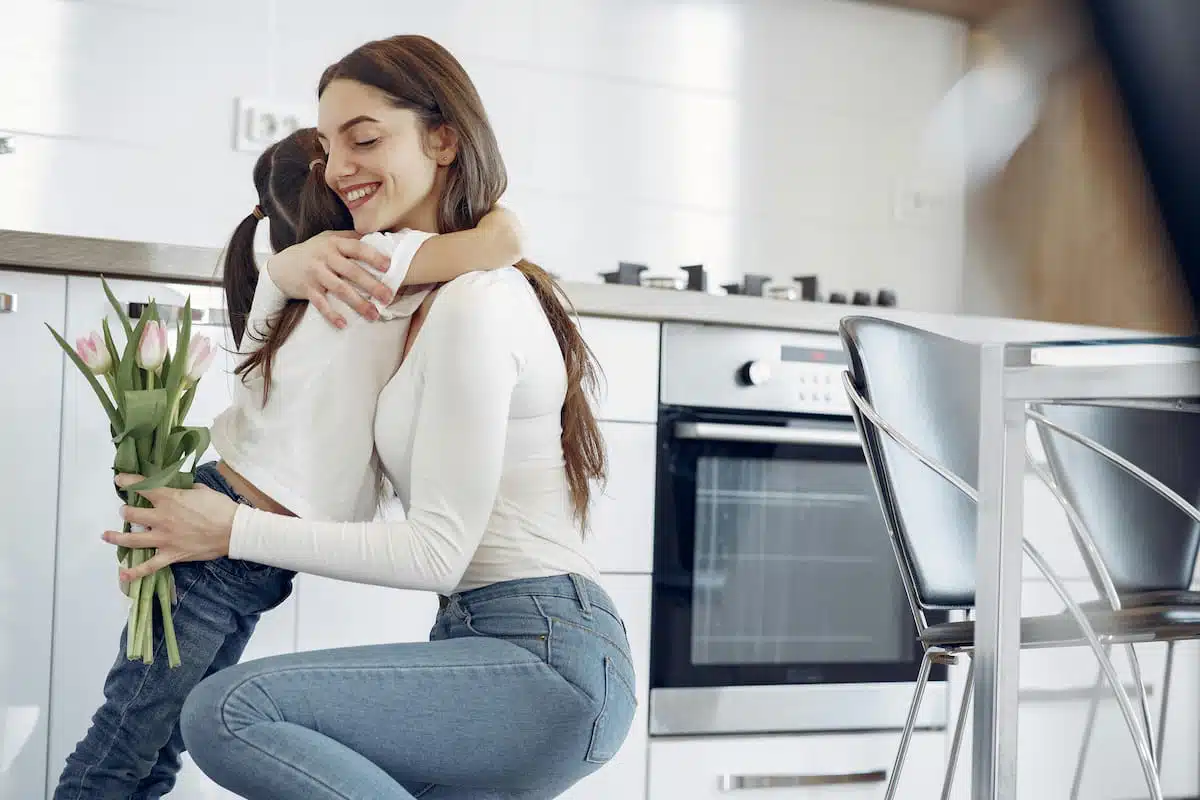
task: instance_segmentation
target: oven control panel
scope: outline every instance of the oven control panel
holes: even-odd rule
[[[743,329],[705,325],[668,323],[663,325],[660,400],[667,405],[823,414],[848,418],[852,409],[841,380],[848,363],[839,338],[835,335],[773,330]]]

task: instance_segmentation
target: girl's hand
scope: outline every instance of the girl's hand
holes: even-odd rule
[[[354,286],[386,303],[392,302],[393,292],[356,261],[362,261],[383,272],[390,267],[389,257],[359,240],[358,234],[348,231],[327,231],[273,255],[265,265],[270,278],[286,296],[296,299],[306,299],[332,324],[340,328],[346,325],[345,319],[330,306],[326,294],[331,292],[366,319],[379,319],[378,310]]]
[[[515,213],[505,207],[497,205],[480,219],[476,229],[487,234],[492,239],[491,246],[497,252],[503,254],[499,262],[505,265],[512,265],[524,258],[524,233],[519,220]]]
[[[102,536],[107,542],[132,548],[157,548],[157,553],[141,565],[120,571],[120,579],[127,582],[147,575],[176,562],[213,560],[228,555],[233,521],[238,504],[226,496],[203,486],[185,490],[168,488],[146,490],[138,493],[154,504],[152,509],[125,505],[122,509],[123,520],[147,527],[146,531],[126,533],[107,531]],[[123,474],[117,476],[116,483],[123,487],[142,481],[141,476]]]

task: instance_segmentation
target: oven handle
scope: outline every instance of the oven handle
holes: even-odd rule
[[[719,781],[720,792],[728,792],[776,788],[786,788],[809,787],[854,784],[869,784],[884,783],[887,778],[886,770],[874,770],[866,772],[818,775],[721,775]]]
[[[678,439],[708,441],[724,441],[802,445],[816,445],[857,448],[861,448],[861,440],[856,430],[837,430],[699,422],[678,422],[675,426],[675,435]]]

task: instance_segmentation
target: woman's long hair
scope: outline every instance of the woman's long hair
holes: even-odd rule
[[[440,199],[437,216],[439,234],[474,228],[486,213],[493,209],[507,187],[507,174],[495,135],[476,89],[460,63],[444,48],[423,35],[403,35],[366,43],[326,69],[319,82],[319,96],[334,80],[349,80],[381,90],[396,107],[413,111],[428,132],[446,125],[458,135],[458,157],[447,167],[447,180]],[[580,524],[586,531],[592,481],[602,481],[606,474],[606,455],[602,434],[589,401],[598,389],[599,369],[568,308],[570,303],[559,284],[543,268],[524,260],[515,265],[526,277],[551,325],[566,365],[567,387],[561,415],[561,441],[573,509]]]

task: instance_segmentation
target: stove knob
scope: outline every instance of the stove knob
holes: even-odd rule
[[[749,361],[742,366],[738,372],[738,379],[741,384],[745,386],[760,386],[766,383],[770,380],[772,372],[770,363],[766,361]]]

